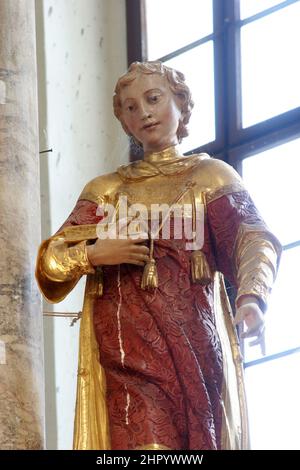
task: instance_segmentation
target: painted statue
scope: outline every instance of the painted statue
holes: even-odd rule
[[[74,449],[246,449],[249,445],[242,362],[235,324],[244,321],[247,327],[246,336],[253,336],[258,343],[263,336],[264,313],[277,270],[281,249],[279,242],[266,226],[238,175],[231,166],[206,154],[182,155],[179,144],[186,134],[193,103],[183,74],[158,62],[135,63],[117,82],[113,101],[115,114],[125,130],[144,151],[143,159],[118,168],[115,172],[97,177],[85,186],[72,212],[58,232],[41,245],[37,262],[36,275],[42,294],[49,302],[58,302],[65,298],[84,274],[87,278],[81,326],[74,442]],[[233,318],[224,286],[224,277],[237,288],[235,322]],[[153,208],[168,208],[153,220]],[[191,243],[191,235],[198,238],[197,243]],[[114,214],[108,218],[111,208],[115,208]],[[162,236],[166,222],[169,227]]]

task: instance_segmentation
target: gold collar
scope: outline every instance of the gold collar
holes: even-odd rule
[[[175,145],[167,148],[159,152],[145,152],[143,160],[150,163],[159,163],[176,159],[181,158],[183,158],[183,156],[179,149],[179,146]]]
[[[123,165],[117,169],[117,172],[123,181],[130,182],[142,181],[144,179],[160,175],[164,175],[166,176],[179,174],[196,166],[204,159],[211,158],[205,153],[185,157],[181,153],[178,146],[172,146],[160,152],[156,152],[146,153],[143,160],[136,161],[128,165]]]

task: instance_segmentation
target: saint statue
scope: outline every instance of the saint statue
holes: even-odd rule
[[[113,99],[114,111],[125,131],[143,150],[143,159],[118,168],[112,173],[96,177],[85,186],[72,212],[63,225],[53,236],[41,244],[37,262],[36,275],[39,286],[45,298],[54,304],[64,299],[84,274],[87,278],[80,331],[78,378],[74,438],[74,449],[175,449],[180,450],[247,449],[249,445],[246,402],[243,379],[243,366],[235,324],[245,321],[247,337],[253,336],[257,343],[262,340],[267,302],[277,271],[281,250],[278,240],[268,229],[236,171],[229,165],[204,153],[185,156],[181,153],[179,143],[188,134],[187,128],[193,105],[191,95],[183,74],[158,62],[134,62],[117,83]],[[224,285],[224,277],[237,288],[234,320]],[[153,206],[169,208],[155,219],[152,215]],[[197,243],[191,243],[188,225],[193,236],[202,233]],[[169,236],[161,236],[166,223],[169,223]],[[120,213],[125,200],[127,219]],[[128,237],[129,227],[136,226]],[[111,208],[116,209],[109,219]]]

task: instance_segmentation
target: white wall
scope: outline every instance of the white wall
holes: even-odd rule
[[[112,95],[116,79],[126,70],[126,43],[125,0],[36,0],[39,89],[40,150],[52,148],[54,152],[41,155],[42,234],[45,239],[58,229],[70,213],[84,185],[95,176],[113,170],[128,159],[128,148],[127,139],[112,112]],[[69,319],[45,317],[46,419],[47,449],[71,449],[72,439],[76,384],[79,322],[71,328]],[[56,311],[76,312],[81,310],[83,294],[83,281],[64,301],[55,307]],[[45,303],[44,310],[51,310],[51,306]]]

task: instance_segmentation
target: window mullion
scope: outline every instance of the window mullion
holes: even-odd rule
[[[145,61],[147,58],[147,45],[146,22],[146,17],[145,0],[126,0],[126,13],[127,35],[127,57],[128,65],[135,61]]]
[[[222,152],[222,159],[226,160],[226,141],[227,131],[226,129],[227,121],[224,116],[227,116],[227,110],[228,102],[226,98],[227,92],[227,80],[225,54],[225,48],[226,40],[224,30],[224,3],[217,0],[213,0],[213,25],[215,38],[214,41],[214,79],[215,101],[215,118],[216,140],[213,144],[213,148],[205,151],[212,151],[214,154],[219,153],[218,150]]]
[[[269,355],[252,361],[246,362],[243,364],[244,369],[250,367],[256,366],[267,362],[279,359],[286,356],[298,353],[300,353],[300,346],[298,347],[282,351],[275,354]]]
[[[227,91],[226,95],[227,103],[227,114],[226,118],[227,122],[226,147],[230,148],[237,139],[242,125],[242,108],[241,85],[241,63],[240,40],[240,29],[236,26],[240,16],[239,7],[240,9],[239,0],[228,0],[225,3],[224,19],[225,31],[225,53],[224,57],[226,70],[226,75]]]
[[[249,17],[239,21],[239,25],[241,26],[245,25],[262,18],[273,13],[283,9],[284,8],[289,6],[299,1],[300,0],[287,0],[274,6],[266,9]]]
[[[229,157],[228,162],[237,169],[238,163],[248,156],[259,151],[263,151],[294,139],[300,136],[300,128],[299,124],[300,120],[300,114],[299,110],[295,110],[288,112],[291,113],[294,111],[298,114],[298,119],[288,126],[285,126],[281,115],[281,121],[278,122],[278,126],[268,129],[267,122],[263,123],[265,127],[265,132],[263,132],[263,126],[259,124],[261,131],[257,129],[255,134],[253,129],[244,129],[238,141],[231,146],[228,151],[229,153]]]

